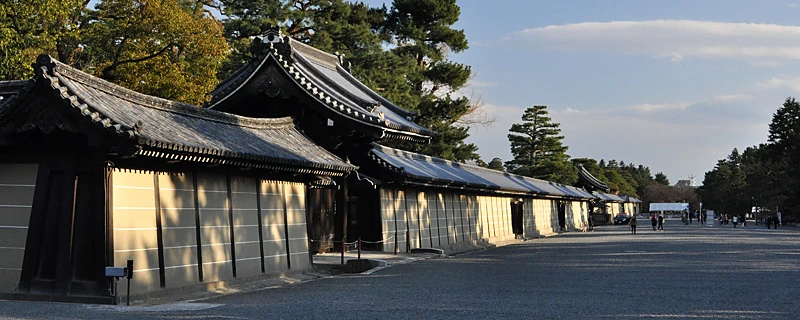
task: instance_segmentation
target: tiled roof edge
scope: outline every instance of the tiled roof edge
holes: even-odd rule
[[[375,143],[373,143],[373,147],[378,150],[385,153],[406,156],[418,160],[423,160],[428,162],[437,163],[448,165],[455,167],[461,167],[470,170],[478,170],[495,174],[499,174],[514,178],[525,180],[531,180],[541,182],[572,189],[577,190],[577,188],[555,182],[544,180],[534,178],[506,172],[502,172],[495,170],[474,165],[461,163],[453,161],[421,154],[403,150],[392,148]],[[385,166],[390,166],[397,168],[390,164],[386,163]],[[402,172],[402,170],[396,170],[394,171]]]
[[[243,127],[259,128],[277,128],[293,126],[291,118],[264,119],[256,118],[249,118],[207,109],[192,105],[143,94],[93,76],[62,63],[46,55],[50,61],[42,63],[36,62],[39,67],[50,65],[49,70],[43,71],[43,76],[58,78],[59,82],[69,87],[68,81],[62,81],[65,79],[88,85],[115,97],[141,106],[191,117]],[[72,96],[79,97],[80,93],[71,88]]]

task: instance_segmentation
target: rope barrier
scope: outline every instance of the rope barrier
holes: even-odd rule
[[[361,240],[361,243],[374,244],[378,244],[382,243],[387,242],[394,239],[395,237],[396,236],[392,236],[385,240],[373,241],[371,241]],[[343,243],[346,245],[350,245],[357,244],[358,240],[351,242],[344,242],[340,240],[328,240],[324,242],[339,243]],[[323,240],[309,239],[310,242],[323,242]]]

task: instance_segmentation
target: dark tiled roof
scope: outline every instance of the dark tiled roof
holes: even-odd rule
[[[626,202],[624,198],[616,194],[607,193],[601,192],[593,192],[593,194],[602,200],[608,202]]]
[[[138,93],[87,74],[72,68],[47,56],[41,56],[37,61],[37,75],[35,80],[44,85],[37,85],[32,80],[29,86],[37,88],[33,91],[45,90],[42,94],[55,93],[88,121],[92,121],[116,134],[128,137],[141,147],[139,155],[193,162],[204,162],[303,173],[339,176],[356,168],[346,163],[309,140],[294,127],[291,118],[267,119],[255,119],[228,114]],[[24,105],[11,102],[0,106],[0,120],[13,109]]]
[[[624,200],[624,202],[641,203],[642,201],[634,197],[632,197],[628,195],[623,195],[622,197]]]
[[[13,80],[9,81],[0,81],[0,105],[2,105],[4,101],[8,101],[12,97],[17,94],[26,87],[26,85],[31,81],[21,80]]]
[[[284,69],[297,86],[310,95],[323,107],[366,125],[381,128],[388,134],[397,138],[425,141],[430,138],[433,132],[412,122],[413,113],[403,109],[390,102],[353,77],[343,65],[338,56],[330,54],[293,40],[289,37],[281,37],[277,32],[272,32],[263,38],[269,49],[254,62],[247,65],[222,82],[212,94],[212,100],[207,107],[212,109],[218,108],[230,97],[234,95],[267,64],[273,63]]]
[[[590,173],[581,165],[577,165],[578,172],[579,178],[586,182],[588,185],[604,192],[609,192],[610,188],[607,184],[600,180],[595,177]]]
[[[413,182],[423,183],[446,186],[457,188],[463,187],[483,190],[570,198],[589,199],[596,198],[592,194],[582,189],[551,182],[498,171],[473,165],[469,165],[377,145],[370,152],[373,159],[388,169],[397,172]]]

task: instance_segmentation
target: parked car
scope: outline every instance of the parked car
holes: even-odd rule
[[[624,224],[628,224],[630,222],[631,216],[630,216],[626,214],[619,214],[614,218],[613,223],[616,225]]]

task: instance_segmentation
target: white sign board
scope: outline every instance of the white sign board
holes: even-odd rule
[[[649,207],[649,212],[666,211],[681,211],[689,209],[689,203],[651,203]]]
[[[707,220],[706,225],[709,226],[714,226],[715,220],[716,220],[715,216],[715,212],[712,210],[708,210],[706,211],[707,215]]]

